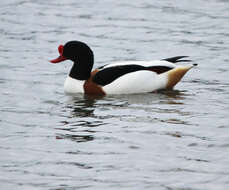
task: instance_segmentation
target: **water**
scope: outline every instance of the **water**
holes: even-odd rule
[[[25,190],[37,189],[60,190],[85,189],[146,189],[169,190],[223,190],[229,188],[229,134],[228,118],[229,102],[229,32],[229,2],[225,0],[163,1],[138,0],[130,1],[75,1],[71,0],[57,1],[8,0],[0,2],[0,70],[0,100],[0,183],[1,189],[8,190],[16,189]],[[80,40],[86,42],[94,50],[96,67],[119,60],[148,60],[179,55],[188,55],[199,66],[188,73],[180,84],[174,90],[153,94],[108,96],[100,98],[78,95],[74,97],[66,96],[63,91],[63,82],[72,64],[68,61],[54,66],[47,61],[57,56],[57,46],[71,40]]]

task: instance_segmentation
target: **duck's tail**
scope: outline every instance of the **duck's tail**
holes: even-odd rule
[[[194,65],[184,66],[177,66],[173,69],[167,72],[166,72],[168,80],[167,82],[166,89],[172,89],[183,77],[187,72],[188,71],[192,68],[198,65],[196,64],[192,64]]]
[[[188,59],[184,59],[182,58],[186,58],[190,56],[175,56],[177,57],[172,57],[164,59],[161,60],[167,61],[172,63],[185,62],[190,62],[192,61]]]

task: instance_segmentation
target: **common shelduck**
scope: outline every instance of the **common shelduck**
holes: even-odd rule
[[[91,72],[94,62],[94,57],[93,52],[87,44],[79,41],[70,41],[65,44],[58,47],[59,57],[50,61],[52,63],[58,63],[65,60],[69,60],[73,61],[73,65],[69,74],[64,83],[64,91],[67,93],[82,93],[95,95],[118,94],[128,94],[145,93],[154,92],[161,89],[171,89],[180,81],[187,71],[198,64],[194,64],[187,66],[178,66],[173,63],[180,62],[187,62],[191,60],[183,60],[188,56],[178,56],[165,59],[150,61],[131,61],[112,63],[98,68]]]

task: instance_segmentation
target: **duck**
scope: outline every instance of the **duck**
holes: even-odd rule
[[[184,65],[177,65],[178,62],[189,62],[192,60],[187,60],[187,56],[179,56],[150,61],[128,61],[111,63],[97,68],[92,71],[94,63],[94,55],[92,50],[86,43],[79,41],[70,41],[63,45],[58,45],[59,56],[55,59],[49,61],[54,64],[67,60],[72,60],[73,65],[64,83],[64,92],[67,94],[83,93],[87,95],[102,95],[102,96],[110,94],[135,94],[156,92],[159,90],[164,90],[173,89],[176,85],[190,69],[198,64]]]

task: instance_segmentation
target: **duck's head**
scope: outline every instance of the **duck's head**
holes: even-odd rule
[[[74,62],[74,64],[71,70],[70,75],[71,76],[72,75],[73,77],[81,80],[86,79],[90,76],[90,72],[91,72],[93,66],[94,60],[93,52],[88,45],[83,42],[77,41],[70,41],[63,45],[59,45],[58,49],[60,56],[55,59],[49,61],[52,63],[58,63],[66,60],[70,60]]]
[[[82,61],[89,60],[89,58],[92,58],[93,60],[93,52],[88,45],[82,42],[78,41],[70,41],[63,45],[59,45],[58,50],[60,55],[59,56],[59,57],[50,61],[52,63],[58,63],[66,60],[70,60],[76,63],[80,62],[82,59]]]

